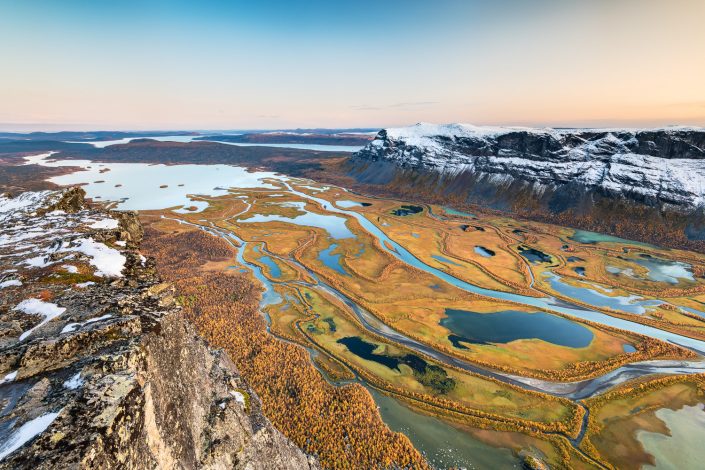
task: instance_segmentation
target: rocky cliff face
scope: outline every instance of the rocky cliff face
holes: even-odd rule
[[[705,129],[671,128],[656,130],[577,130],[481,127],[458,124],[444,125],[418,124],[412,127],[381,130],[373,141],[349,160],[346,170],[361,183],[386,185],[398,194],[433,194],[435,202],[467,203],[515,213],[524,216],[637,238],[644,238],[657,227],[664,227],[665,240],[651,240],[665,243],[673,239],[680,246],[693,248],[689,241],[705,240],[703,209],[705,205]]]
[[[138,246],[143,233],[135,214],[86,209],[81,189],[0,196],[0,468],[277,468],[306,469],[319,467],[273,427],[261,412],[259,402],[225,354],[209,348],[182,317],[171,287],[158,281],[152,262],[139,255]]]
[[[354,156],[358,159],[393,162],[401,167],[421,169],[453,176],[466,172],[485,179],[487,183],[498,185],[520,182],[533,186],[537,194],[549,188],[554,191],[562,186],[578,186],[605,195],[637,201],[645,204],[689,211],[705,206],[705,129],[677,128],[656,130],[571,130],[479,127],[457,124],[442,126],[419,124],[413,127],[382,130],[372,142]]]

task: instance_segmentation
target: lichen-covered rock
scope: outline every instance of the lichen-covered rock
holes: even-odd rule
[[[284,468],[299,469],[318,468],[318,464],[279,433],[263,415],[258,401],[225,353],[213,350],[199,338],[174,302],[173,287],[158,281],[152,260],[144,259],[137,250],[143,231],[135,214],[86,209],[80,188],[58,192],[26,193],[13,198],[0,198],[0,322],[0,468],[238,468],[257,469]]]

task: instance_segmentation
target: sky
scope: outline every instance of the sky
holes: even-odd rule
[[[650,127],[677,124],[705,126],[705,0],[391,0],[187,1],[0,0],[0,130],[89,130],[252,129],[308,127],[387,127],[421,122],[543,126],[598,127],[613,126]]]

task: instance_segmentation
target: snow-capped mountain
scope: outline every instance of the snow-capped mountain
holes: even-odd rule
[[[675,127],[659,129],[565,129],[505,127],[483,127],[464,124],[437,125],[420,123],[414,126],[381,130],[366,147],[354,155],[352,161],[357,163],[386,162],[424,174],[436,174],[439,180],[463,180],[469,185],[493,186],[497,190],[521,187],[529,189],[538,196],[548,191],[554,198],[565,199],[565,190],[627,200],[662,209],[688,212],[705,207],[705,128]],[[478,193],[478,188],[467,188],[469,193]]]

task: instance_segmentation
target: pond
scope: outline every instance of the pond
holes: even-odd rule
[[[407,216],[419,213],[423,211],[423,207],[419,206],[411,205],[403,205],[399,208],[395,209],[390,212],[396,216]]]
[[[440,320],[440,325],[451,331],[454,337],[452,342],[457,346],[460,341],[473,344],[508,343],[512,341],[524,339],[539,339],[557,345],[576,348],[587,347],[590,343],[594,335],[589,329],[578,323],[562,317],[542,312],[534,312],[530,313],[516,310],[508,310],[490,313],[480,313],[466,310],[446,309],[446,317]]]
[[[379,347],[376,344],[370,343],[357,336],[352,337],[347,337],[337,340],[337,343],[345,345],[349,351],[365,360],[376,362],[391,369],[399,371],[399,366],[402,362],[399,358],[373,352]]]
[[[552,261],[552,257],[549,255],[536,249],[523,246],[519,246],[518,250],[521,255],[533,264],[545,263],[549,263]]]
[[[335,204],[340,207],[344,208],[363,207],[368,207],[372,205],[371,203],[354,201],[350,200],[337,200],[339,201],[335,201]]]
[[[329,268],[334,270],[344,275],[349,276],[350,274],[345,270],[341,264],[341,254],[331,254],[339,246],[336,244],[331,244],[329,247],[321,251],[318,258]]]
[[[584,267],[575,267],[574,266],[573,271],[580,276],[585,276],[586,271]]]
[[[654,246],[645,243],[629,240],[609,235],[593,232],[581,230],[575,230],[574,234],[568,237],[570,240],[585,244],[608,243],[618,243],[642,246]]]
[[[660,282],[665,282],[671,284],[678,284],[680,279],[694,281],[694,277],[691,270],[692,266],[686,263],[657,258],[647,254],[640,254],[638,259],[635,259],[634,262],[646,268],[648,271],[647,275],[649,280]]]
[[[442,207],[445,213],[451,215],[464,217],[475,218],[477,217],[474,214],[457,210],[449,207]]]
[[[495,256],[496,253],[492,250],[486,248],[482,246],[475,246],[474,248],[474,252],[484,257],[491,257]]]

